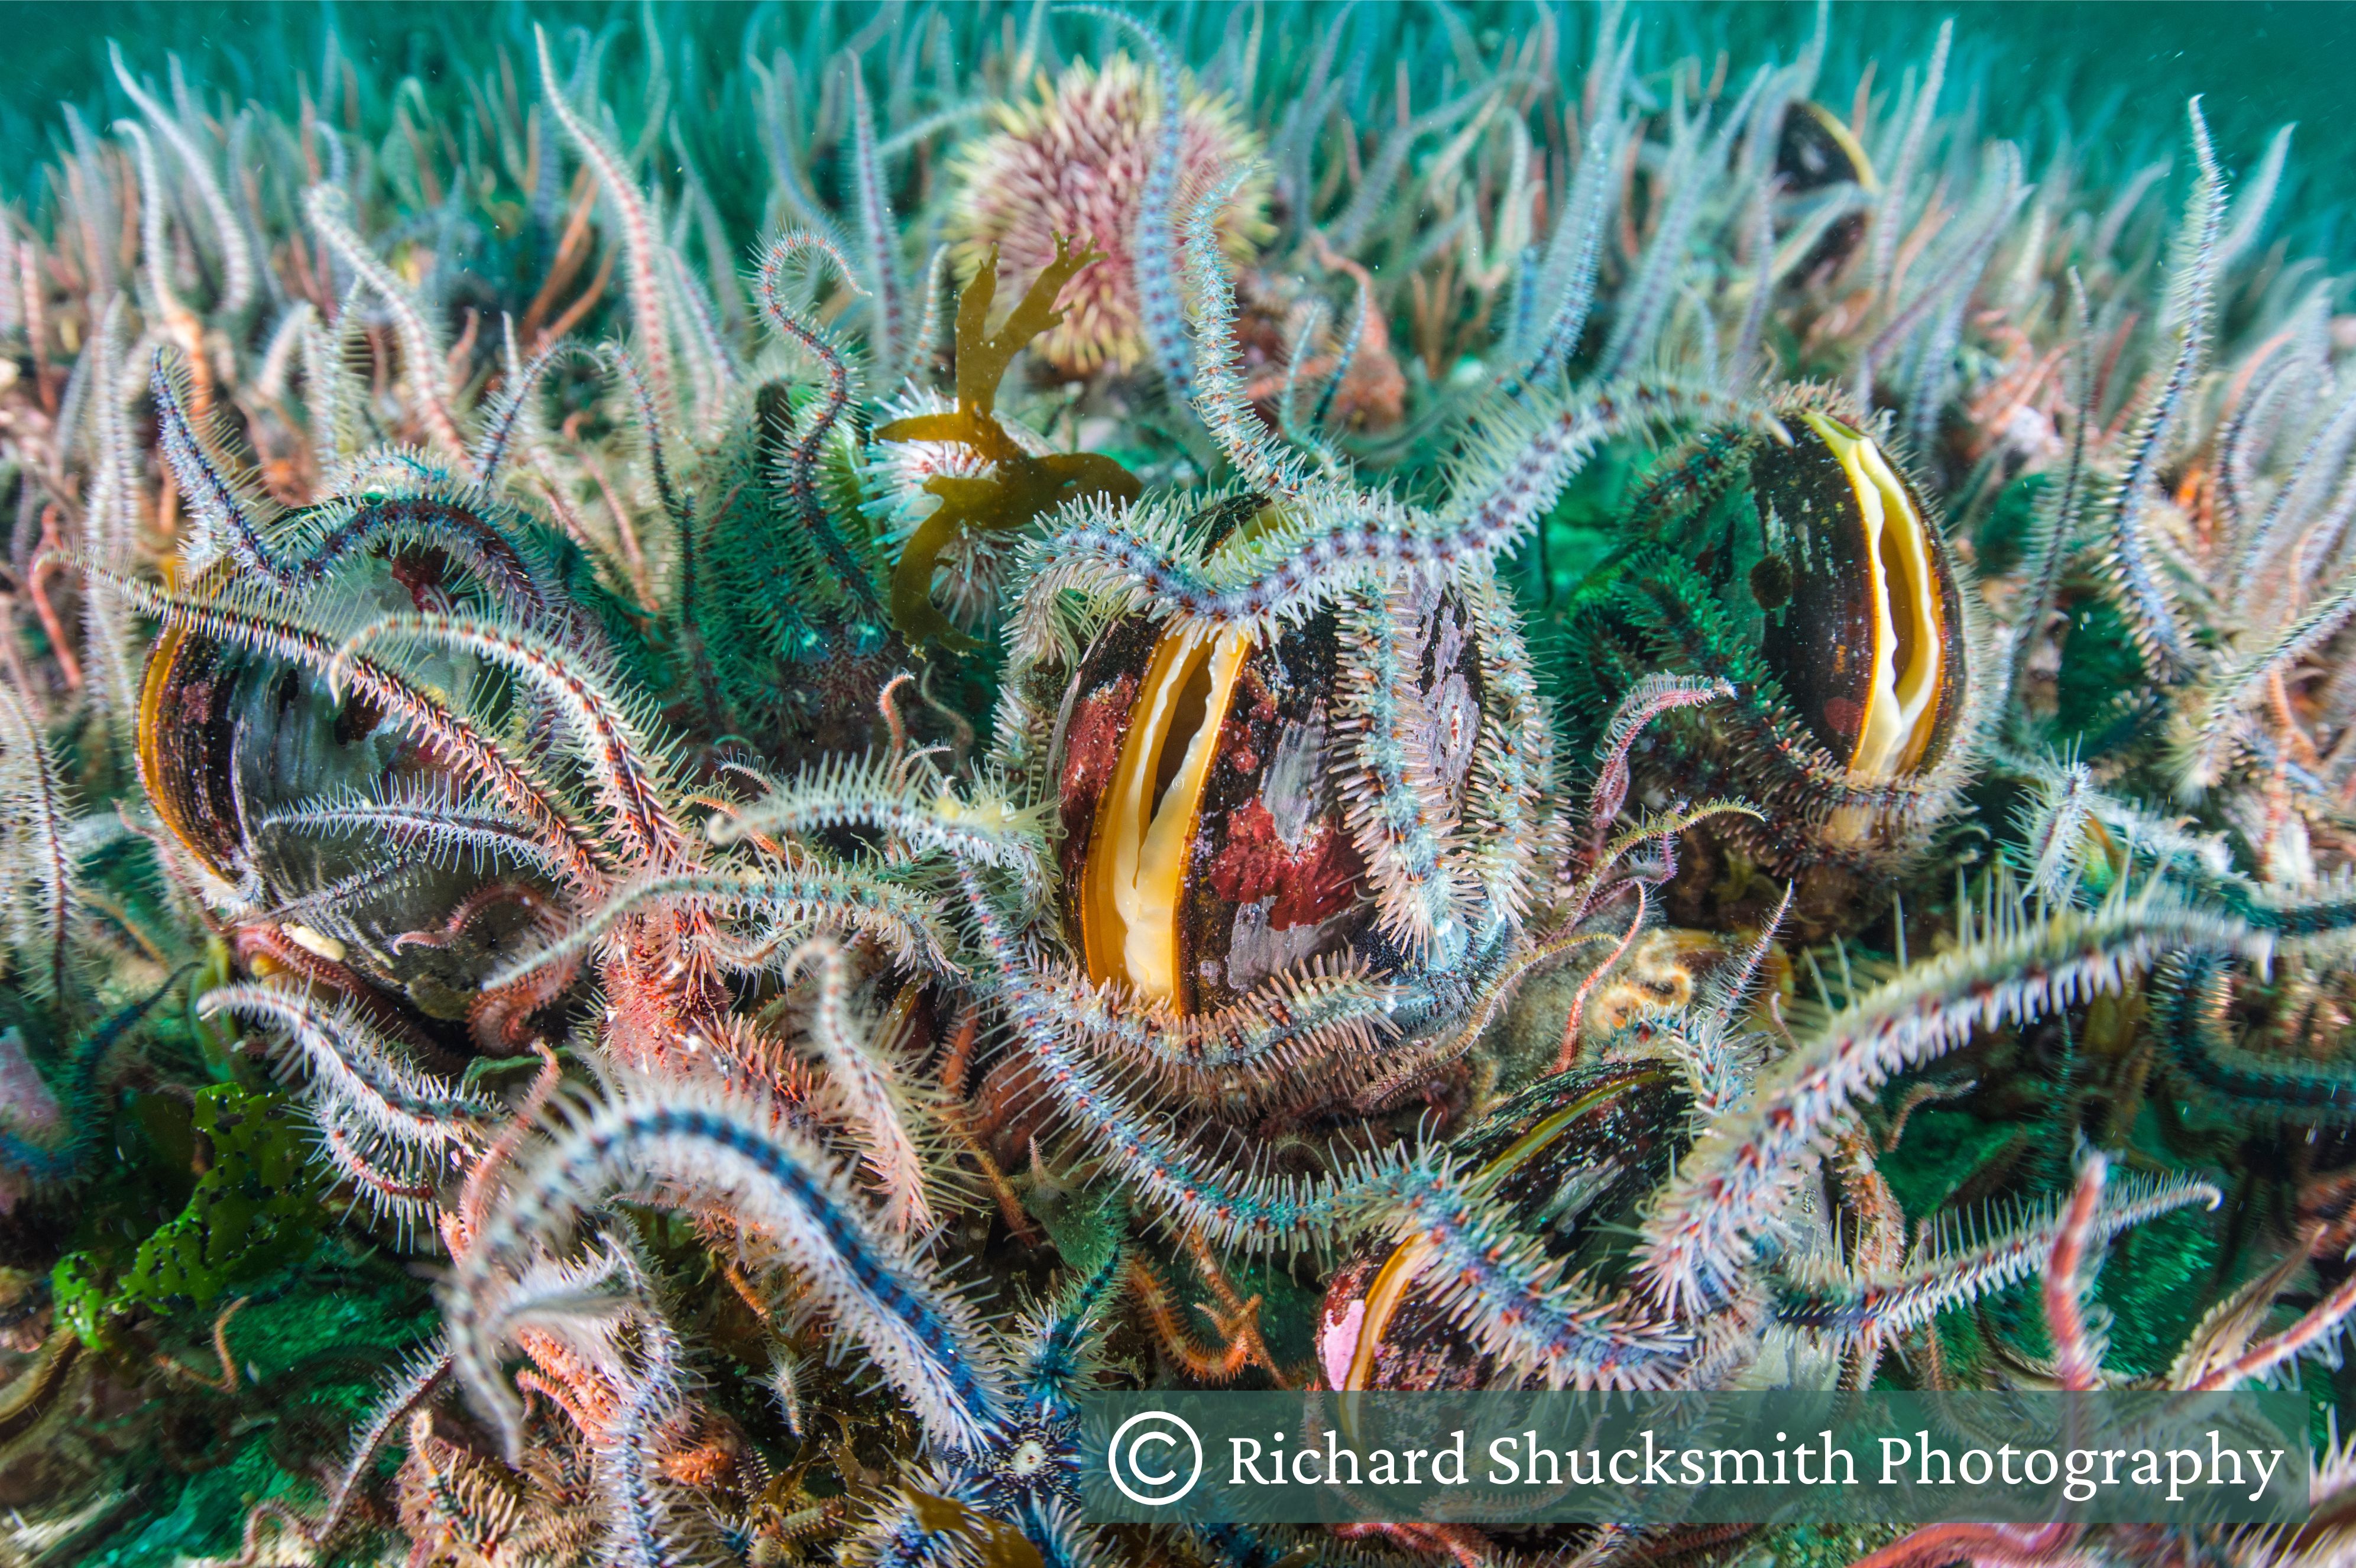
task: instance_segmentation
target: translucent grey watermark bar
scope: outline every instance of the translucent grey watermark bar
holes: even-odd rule
[[[2045,1522],[2185,1524],[2297,1522],[2307,1515],[2309,1466],[2304,1399],[2297,1393],[1741,1393],[1725,1394],[1171,1392],[1094,1395],[1082,1402],[1082,1515],[1092,1522],[1613,1522],[1651,1528],[1684,1523]]]

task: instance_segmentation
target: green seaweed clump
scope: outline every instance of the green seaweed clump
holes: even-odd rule
[[[223,1083],[198,1090],[194,1097],[193,1127],[209,1144],[210,1159],[182,1211],[141,1241],[130,1268],[110,1289],[103,1260],[92,1251],[70,1252],[58,1261],[52,1277],[58,1317],[92,1348],[107,1348],[114,1321],[140,1305],[163,1309],[178,1298],[202,1306],[230,1285],[253,1279],[307,1256],[316,1240],[321,1182],[304,1155],[294,1109],[284,1095]]]

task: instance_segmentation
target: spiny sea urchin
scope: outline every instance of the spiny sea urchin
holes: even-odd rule
[[[1055,257],[1058,235],[1090,242],[1102,255],[1076,276],[1061,297],[1066,319],[1035,342],[1033,349],[1058,371],[1081,375],[1105,365],[1126,373],[1150,352],[1137,275],[1136,234],[1162,123],[1163,83],[1125,53],[1114,53],[1100,65],[1077,59],[1051,83],[1042,75],[1031,97],[993,108],[994,131],[958,151],[951,175],[958,187],[947,226],[962,275],[969,276],[994,245],[1005,287],[1019,292]],[[1197,88],[1186,93],[1182,114],[1176,180],[1179,202],[1258,157],[1258,142],[1230,97]],[[1263,174],[1243,183],[1218,215],[1222,246],[1232,259],[1242,260],[1270,233],[1263,214],[1269,184]]]

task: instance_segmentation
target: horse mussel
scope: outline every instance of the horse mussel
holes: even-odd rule
[[[1666,1062],[1642,1061],[1579,1068],[1545,1079],[1509,1101],[1454,1141],[1450,1165],[1461,1176],[1460,1191],[1540,1245],[1569,1272],[1608,1283],[1626,1271],[1624,1238],[1639,1209],[1690,1141],[1691,1101],[1679,1073]],[[1445,1282],[1426,1273],[1430,1250],[1419,1238],[1360,1252],[1331,1275],[1316,1330],[1317,1367],[1325,1386],[1339,1391],[1474,1390],[1493,1386],[1497,1369],[1448,1300]]]
[[[1453,584],[1344,597],[1269,638],[1242,628],[1211,631],[1128,615],[1105,624],[1071,667],[1047,747],[1048,789],[1060,812],[1064,932],[1094,983],[1114,983],[1183,1015],[1208,1015],[1237,1004],[1271,982],[1344,966],[1377,975],[1398,987],[1390,1017],[1405,1030],[1446,1015],[1454,989],[1501,961],[1525,895],[1528,839],[1495,825],[1531,806],[1529,785],[1504,773],[1547,746],[1515,623],[1482,585]],[[1250,501],[1226,507],[1258,527]]]
[[[1719,818],[1699,831],[1669,906],[1684,924],[1743,923],[1794,883],[1794,929],[1810,937],[1869,918],[1948,815],[1971,767],[1984,652],[1937,511],[1870,425],[1821,390],[1805,389],[1784,402],[1788,443],[1748,430],[1708,432],[1663,460],[1636,503],[1642,534],[1589,578],[1572,609],[1574,711],[1603,714],[1642,677],[1663,669],[1732,685],[1732,699],[1665,715],[1631,757],[1637,789],[1650,800],[1736,799],[1759,810],[1759,818]]]
[[[161,824],[218,883],[208,893],[241,924],[268,937],[262,946],[305,964],[296,949],[399,994],[429,1017],[460,1020],[503,948],[544,919],[559,897],[544,865],[499,848],[499,828],[474,811],[428,742],[358,692],[331,693],[320,675],[254,649],[185,628],[167,628],[155,641],[144,678],[137,732],[140,772]],[[343,618],[357,625],[376,615],[442,604],[446,566],[436,554],[406,553],[350,561],[336,573],[332,589]],[[479,695],[495,684],[469,656],[452,652],[428,665],[442,690]],[[467,843],[469,825],[489,829]],[[235,570],[223,561],[209,575]]]

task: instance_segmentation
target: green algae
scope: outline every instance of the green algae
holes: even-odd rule
[[[196,1091],[190,1126],[209,1154],[182,1211],[141,1241],[128,1268],[113,1280],[105,1255],[86,1251],[68,1253],[56,1263],[52,1278],[59,1317],[92,1348],[112,1348],[116,1320],[143,1306],[165,1310],[179,1300],[204,1306],[234,1283],[249,1281],[307,1256],[319,1235],[322,1181],[303,1151],[301,1127],[293,1104],[275,1091],[253,1092],[225,1083]]]

